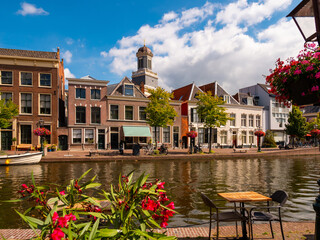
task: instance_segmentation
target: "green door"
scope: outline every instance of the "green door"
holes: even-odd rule
[[[12,132],[10,131],[2,131],[1,134],[1,150],[11,150],[12,140]]]

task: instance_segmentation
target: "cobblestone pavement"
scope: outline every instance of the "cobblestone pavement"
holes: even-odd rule
[[[312,240],[314,232],[315,224],[314,222],[284,222],[283,225],[286,239],[296,240],[301,239],[305,239]],[[208,227],[182,227],[180,228],[168,228],[164,230],[167,236],[176,236],[180,240],[202,240],[208,238]],[[8,240],[11,239],[17,239],[22,240],[29,239],[34,236],[33,230],[19,229],[0,229],[0,235]],[[272,239],[270,231],[269,224],[254,224],[254,239],[260,239],[265,240]],[[235,226],[221,226],[219,230],[219,239],[232,238],[236,237]],[[274,223],[273,228],[275,235],[275,240],[282,240],[280,228],[278,223]],[[215,227],[212,231],[213,236],[215,236],[216,230]],[[241,233],[240,225],[238,226],[239,235]]]

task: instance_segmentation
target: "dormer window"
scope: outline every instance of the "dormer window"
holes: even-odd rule
[[[251,97],[247,97],[247,105],[253,105],[253,98]]]
[[[230,104],[230,96],[228,95],[224,95],[223,98],[224,101],[228,104]]]
[[[125,89],[124,94],[126,96],[133,96],[133,85],[124,85],[124,91]]]

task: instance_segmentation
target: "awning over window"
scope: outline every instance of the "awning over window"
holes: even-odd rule
[[[126,137],[151,137],[150,128],[147,126],[123,126],[123,130],[125,138]]]

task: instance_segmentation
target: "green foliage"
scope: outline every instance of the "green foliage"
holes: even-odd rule
[[[227,120],[231,119],[225,111],[226,109],[222,105],[226,104],[225,103],[222,98],[220,98],[217,96],[212,96],[212,94],[209,90],[207,93],[199,93],[196,98],[198,99],[197,106],[197,112],[200,119],[203,119],[205,127],[210,128],[210,136],[212,136],[212,128],[215,127],[219,127],[222,125],[226,125]],[[211,152],[212,139],[210,137],[209,140],[209,152]]]
[[[274,133],[270,130],[267,130],[263,141],[262,146],[264,148],[270,148],[277,147],[274,137]]]
[[[149,96],[150,101],[147,106],[145,110],[146,114],[146,119],[147,123],[151,126],[158,127],[165,127],[173,124],[174,119],[177,115],[176,111],[174,110],[173,106],[170,105],[170,99],[174,96],[160,87],[157,87],[157,88],[153,90],[153,89],[148,90],[151,95]]]
[[[32,185],[22,184],[20,192],[21,198],[9,202],[29,200],[35,204],[23,213],[16,211],[20,216],[38,236],[34,239],[72,239],[76,240],[99,239],[177,239],[173,237],[167,237],[163,234],[154,233],[151,229],[165,227],[170,216],[175,213],[173,202],[167,203],[169,201],[163,189],[164,182],[157,181],[153,183],[147,183],[148,176],[143,174],[134,182],[132,172],[126,176],[119,176],[119,182],[118,186],[111,185],[110,192],[103,191],[99,193],[103,198],[94,198],[84,193],[89,189],[96,191],[101,184],[94,181],[96,176],[85,182],[84,179],[90,169],[79,178],[70,180],[69,186],[62,186],[55,184],[50,184],[43,186],[37,186],[32,174]],[[39,219],[33,216],[41,216]],[[40,230],[40,234],[35,230]]]
[[[307,123],[307,131],[309,132],[314,129],[320,129],[320,113],[318,113],[316,118],[312,120],[314,121]]]
[[[303,139],[306,134],[308,130],[307,129],[307,125],[306,120],[302,115],[302,113],[297,106],[292,106],[292,111],[289,113],[288,124],[285,125],[286,129],[285,130],[287,134],[294,138],[295,137],[301,139],[302,137]]]
[[[18,106],[15,104],[10,100],[6,101],[7,100],[4,99],[0,100],[0,128],[7,128],[11,126],[12,124],[11,120],[12,120],[13,117],[18,115],[19,113]]]

